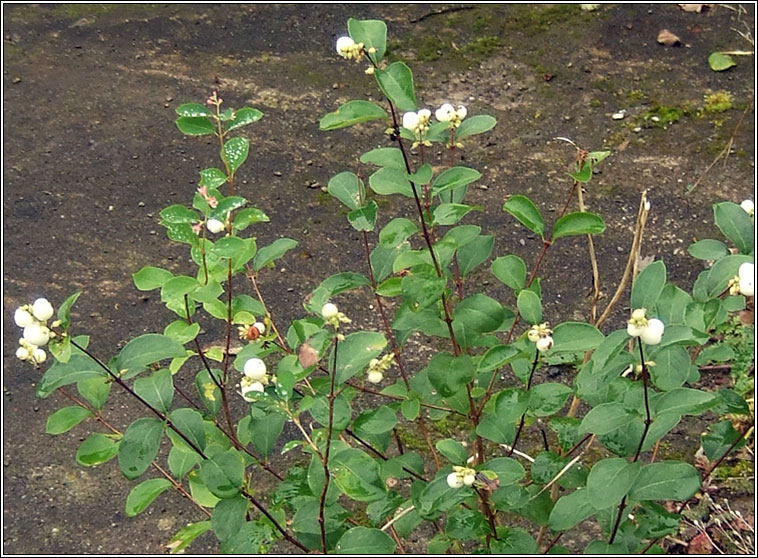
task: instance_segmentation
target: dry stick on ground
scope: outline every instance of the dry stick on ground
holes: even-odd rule
[[[176,480],[171,474],[164,469],[155,460],[150,463],[163,477],[167,479],[180,494],[186,498],[202,511],[209,519],[211,517],[211,513],[189,494],[180,481]],[[120,431],[110,424],[102,415],[100,411],[88,405],[74,396],[68,393],[62,386],[57,389],[60,393],[80,407],[85,409],[92,413],[94,418],[115,434],[120,436],[124,435]]]
[[[95,355],[86,348],[78,344],[72,339],[71,344],[94,361],[112,380],[154,414],[169,428],[170,428],[180,436],[189,447],[204,459],[208,459],[205,453],[185,434],[173,424],[169,417],[157,409],[139,395],[115,373]],[[287,541],[307,553],[308,549],[287,531],[266,508],[255,497],[255,496],[243,488],[240,493],[247,499],[268,519]]]

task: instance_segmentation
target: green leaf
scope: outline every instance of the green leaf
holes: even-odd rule
[[[196,211],[178,203],[165,208],[160,213],[162,224],[188,223],[195,223],[200,221],[200,217]]]
[[[498,482],[501,487],[516,483],[525,476],[525,471],[521,464],[514,459],[506,457],[497,457],[486,462],[478,469],[486,471],[492,471],[496,473]]]
[[[361,163],[369,163],[377,165],[381,167],[386,167],[406,172],[405,160],[400,149],[384,147],[382,148],[376,148],[365,153],[360,158]]]
[[[550,514],[548,524],[551,529],[557,531],[565,531],[579,524],[580,522],[594,514],[596,510],[590,503],[588,496],[589,489],[577,489],[577,490],[558,499]]]
[[[457,166],[446,170],[439,175],[434,181],[432,187],[432,195],[440,196],[442,194],[465,186],[477,180],[482,176],[480,172],[471,168],[461,166]]]
[[[458,252],[457,254],[459,270],[462,276],[466,276],[482,263],[488,259],[494,246],[494,236],[490,235],[481,235],[466,245],[466,249]]]
[[[506,365],[518,355],[519,351],[511,345],[496,345],[488,350],[482,357],[477,366],[477,373],[487,372],[498,369]]]
[[[376,69],[374,73],[378,84],[382,91],[391,102],[394,103],[398,110],[405,112],[417,110],[412,73],[409,67],[403,62],[394,62],[385,69]]]
[[[690,367],[690,359],[688,351],[682,347],[676,346],[667,347],[655,353],[655,366],[649,366],[649,370],[652,381],[660,389],[666,391],[682,387],[686,381],[689,375]]]
[[[729,254],[729,249],[723,242],[713,239],[705,239],[700,241],[696,242],[689,246],[688,252],[692,257],[703,260],[717,260]]]
[[[262,414],[253,413],[251,421],[251,428],[254,433],[252,441],[257,450],[265,457],[270,454],[277,440],[283,429],[286,418],[284,415],[278,412],[274,411]]]
[[[383,167],[372,174],[369,178],[369,185],[374,192],[381,195],[401,194],[407,197],[413,197],[413,189],[407,175],[404,170],[400,170],[388,167]]]
[[[370,285],[370,281],[364,276],[360,274],[352,272],[343,272],[331,276],[323,281],[310,295],[306,308],[311,312],[321,315],[321,310],[324,304],[337,294],[347,291]],[[305,341],[304,337],[301,341]]]
[[[713,71],[723,71],[737,65],[732,57],[726,54],[719,52],[715,52],[710,54],[708,58],[708,62],[710,67]]]
[[[89,436],[79,447],[76,454],[76,460],[79,465],[84,466],[95,466],[108,461],[117,455],[120,444],[111,437],[101,433],[96,433]]]
[[[483,294],[476,294],[466,298],[457,305],[453,314],[453,325],[456,337],[463,345],[468,346],[477,339],[480,334],[496,331],[507,317],[507,312],[499,302]]]
[[[256,109],[248,107],[244,107],[235,111],[233,119],[229,121],[226,127],[226,131],[228,132],[255,122],[261,119],[264,113]]]
[[[471,211],[482,211],[482,206],[470,206],[462,204],[443,203],[434,208],[433,214],[433,225],[443,225],[441,226],[453,225],[457,223],[467,214]]]
[[[171,540],[167,546],[171,548],[170,553],[173,554],[181,553],[198,537],[211,529],[211,521],[202,521],[189,524],[180,530]]]
[[[499,444],[508,444],[512,443],[515,435],[515,428],[513,424],[501,421],[498,417],[491,414],[485,414],[476,429],[476,434],[481,437]]]
[[[612,402],[601,404],[591,409],[583,419],[579,429],[580,434],[592,433],[598,435],[608,434],[617,430],[627,425],[635,419],[636,415],[627,410],[621,403]]]
[[[139,484],[132,489],[129,494],[126,501],[125,512],[127,517],[134,517],[143,511],[162,493],[173,486],[171,482],[164,478],[153,478],[145,481]]]
[[[187,322],[180,320],[176,320],[166,326],[163,334],[174,339],[179,343],[184,344],[196,338],[200,331],[200,326],[196,323],[188,324]]]
[[[218,168],[213,167],[211,168],[207,168],[199,171],[201,178],[199,182],[199,187],[205,187],[209,189],[216,189],[227,181],[228,178],[226,174]]]
[[[409,237],[416,233],[419,229],[417,225],[408,219],[400,217],[394,219],[384,226],[379,235],[379,241],[382,246],[389,248],[394,248],[403,242]]]
[[[288,251],[297,246],[298,242],[288,238],[280,238],[269,245],[259,249],[254,260],[254,266],[255,271],[258,271],[269,264],[280,258]]]
[[[249,149],[249,143],[246,138],[236,137],[228,140],[224,145],[222,157],[229,167],[232,176],[240,166],[244,163],[247,158]]]
[[[181,116],[176,120],[176,124],[179,130],[186,135],[198,136],[202,135],[215,134],[216,130],[214,126],[207,117],[193,117]]]
[[[660,260],[647,265],[638,275],[634,281],[631,293],[631,310],[643,308],[650,310],[654,308],[663,289],[666,281],[666,270],[664,261]]]
[[[206,446],[206,437],[205,428],[202,415],[196,410],[188,408],[181,408],[173,411],[169,416],[171,422],[175,428],[197,448],[202,451]],[[187,450],[197,451],[182,438],[180,444],[185,446]]]
[[[347,23],[348,29],[348,33],[355,43],[363,43],[364,47],[367,51],[372,48],[376,49],[375,53],[369,55],[374,64],[378,64],[383,59],[386,49],[386,45],[387,27],[384,21],[378,20],[358,20],[353,18],[349,18]]]
[[[47,434],[55,435],[63,433],[69,430],[93,414],[87,409],[78,405],[65,407],[60,409],[48,417],[45,430]]]
[[[195,467],[202,459],[195,451],[186,451],[180,446],[173,446],[169,452],[168,461],[169,469],[176,478],[181,479]]]
[[[57,313],[57,318],[61,323],[61,327],[65,332],[68,328],[70,323],[70,310],[73,305],[77,300],[81,294],[81,292],[76,292],[69,296],[59,307]]]
[[[362,181],[353,172],[342,172],[332,177],[329,181],[327,188],[328,193],[336,198],[350,209],[355,210],[359,208],[363,205],[365,198],[365,188]]]
[[[170,409],[174,393],[173,379],[170,370],[166,369],[161,369],[146,377],[136,379],[133,388],[136,394],[140,396],[151,405],[164,413],[168,413]]]
[[[412,421],[417,419],[420,413],[420,404],[419,400],[415,399],[409,399],[402,402],[400,408],[403,415],[407,420]]]
[[[200,477],[212,494],[218,498],[223,499],[234,498],[239,492],[242,487],[244,479],[244,461],[241,454],[232,448],[216,454],[212,458],[204,460],[199,467]]]
[[[336,484],[345,495],[354,500],[362,502],[370,502],[378,500],[384,497],[387,491],[386,486],[380,476],[380,469],[378,463],[365,453],[357,449],[351,448],[340,452],[335,456],[330,468]]]
[[[554,345],[551,351],[551,354],[575,352],[583,352],[594,349],[600,345],[604,339],[603,334],[596,328],[589,324],[581,322],[564,322],[559,324],[554,328],[552,336],[554,341]]]
[[[462,540],[474,539],[484,535],[490,530],[486,519],[480,511],[476,510],[460,508],[448,515],[445,527],[445,534],[451,538]]]
[[[541,323],[542,319],[542,308],[539,296],[530,290],[522,290],[518,295],[517,304],[520,314],[526,322],[533,325]]]
[[[72,354],[67,363],[59,362],[55,362],[43,375],[38,385],[36,395],[41,398],[46,398],[58,388],[67,385],[91,378],[102,377],[106,374],[98,364],[88,356],[81,354]]]
[[[164,283],[161,289],[161,300],[164,302],[169,302],[175,300],[183,303],[183,299],[184,295],[188,294],[201,286],[196,279],[183,275],[170,278]]]
[[[677,287],[671,284],[667,284],[662,291],[655,308],[655,314],[668,327],[678,324],[684,324],[684,319],[687,306],[692,302],[692,298],[688,293]]]
[[[517,292],[526,287],[526,266],[523,260],[519,257],[515,255],[507,255],[494,260],[491,265],[491,271],[496,278],[512,289]]]
[[[497,395],[495,407],[497,419],[503,423],[512,423],[519,419],[526,412],[529,402],[529,393],[519,388],[508,388],[503,390]]]
[[[539,548],[535,540],[525,529],[513,527],[497,527],[497,533],[498,537],[490,542],[490,547],[493,554],[522,556],[532,554],[539,554]]]
[[[340,385],[357,374],[363,372],[371,360],[379,355],[388,344],[383,334],[376,332],[362,331],[347,335],[344,341],[340,342],[337,355],[336,374],[336,381]],[[332,356],[328,362],[332,362]]]
[[[639,474],[641,467],[641,462],[630,462],[622,458],[612,458],[599,461],[591,469],[587,478],[587,495],[589,503],[598,511],[612,506],[616,506],[629,491],[634,484]]]
[[[158,453],[163,430],[163,423],[157,418],[144,417],[136,420],[128,427],[120,443],[118,450],[118,459],[119,465],[125,477],[130,480],[135,479],[145,472]]]
[[[438,277],[434,269],[431,265],[415,266],[413,272],[402,278],[401,285],[404,301],[415,311],[420,311],[437,303],[441,298],[447,282],[446,277]]]
[[[556,221],[553,230],[553,240],[568,236],[584,234],[600,234],[604,232],[606,227],[604,221],[598,215],[588,212],[573,212],[565,215]]]
[[[385,433],[391,431],[397,424],[397,419],[396,412],[385,405],[383,405],[378,408],[373,410],[367,411],[358,416],[353,424],[353,428],[361,432],[376,435]]]
[[[514,216],[516,219],[530,230],[544,238],[545,226],[543,218],[541,214],[533,202],[527,197],[520,195],[509,196],[503,207],[504,210]]]
[[[243,206],[247,203],[246,199],[239,196],[227,196],[220,200],[217,206],[210,212],[210,217],[223,221],[225,221],[230,212]]]
[[[233,223],[233,229],[238,232],[244,230],[250,225],[262,222],[269,222],[269,217],[263,212],[259,208],[249,207],[243,209],[236,213]]]
[[[426,368],[430,382],[444,398],[453,396],[466,386],[474,377],[474,369],[472,359],[467,355],[463,355],[456,357],[447,353],[441,352],[433,356]]]
[[[367,554],[375,555],[388,554],[393,554],[397,545],[392,538],[383,531],[379,529],[356,526],[345,532],[336,544],[335,551],[338,554],[358,555]]]
[[[715,262],[707,276],[706,286],[708,296],[715,298],[719,296],[726,288],[729,280],[738,274],[739,267],[746,262],[752,262],[752,257],[737,254],[724,257]],[[707,320],[706,325],[710,325],[710,320]]]
[[[654,407],[656,413],[676,413],[680,415],[698,415],[710,408],[718,404],[718,397],[712,393],[706,392],[700,390],[687,388],[677,388],[665,393],[655,400]]]
[[[248,508],[248,500],[240,494],[235,497],[221,500],[215,507],[212,513],[211,522],[214,533],[220,541],[225,541],[238,533],[242,527],[246,520],[246,515]]]
[[[348,215],[348,220],[356,231],[373,231],[376,224],[378,205],[374,200],[369,200],[365,206],[351,211]]]
[[[129,379],[144,371],[149,365],[165,359],[185,356],[186,352],[182,344],[171,338],[160,334],[145,334],[128,342],[114,359],[112,368],[120,374],[123,379]]]
[[[190,117],[211,117],[212,115],[211,111],[205,106],[198,103],[185,103],[176,108],[175,111],[179,116]]]
[[[360,123],[380,119],[388,119],[387,114],[385,110],[376,104],[372,102],[361,100],[351,100],[341,106],[334,112],[328,114],[321,118],[319,125],[320,130],[325,131],[330,131],[354,125]]]
[[[647,500],[665,500],[686,501],[695,494],[700,487],[701,481],[698,471],[690,464],[676,461],[654,462],[643,466],[636,481],[629,494],[630,498],[638,501]]]
[[[754,249],[754,242],[755,230],[752,218],[737,204],[733,202],[722,202],[713,205],[714,221],[723,234],[738,248],[741,254],[746,255],[752,253]]]
[[[465,119],[461,123],[459,127],[456,131],[456,139],[462,139],[469,136],[483,133],[492,129],[498,123],[494,117],[487,115],[476,115]]]
[[[539,417],[552,415],[561,410],[565,404],[568,398],[573,392],[571,388],[563,384],[550,382],[546,382],[533,387],[530,391],[529,407],[535,415]]]
[[[447,439],[439,440],[436,444],[436,449],[452,463],[459,465],[465,465],[468,457],[468,451],[460,444],[462,443],[449,438]]]
[[[709,425],[708,430],[702,437],[702,444],[703,450],[707,458],[712,461],[719,459],[731,448],[738,449],[745,445],[744,439],[732,446],[740,437],[740,433],[734,429],[731,421],[727,420],[715,424]]]
[[[95,409],[100,410],[103,408],[110,392],[112,382],[109,381],[109,377],[99,376],[79,381],[76,386],[79,392]]]

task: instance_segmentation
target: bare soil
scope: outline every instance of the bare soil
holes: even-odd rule
[[[717,74],[708,67],[708,55],[715,50],[753,50],[735,30],[754,32],[754,5],[744,15],[720,5],[704,13],[686,13],[676,5],[606,5],[591,13],[569,5],[85,5],[3,4],[4,179],[3,184],[3,549],[5,553],[159,553],[178,528],[201,517],[179,494],[166,493],[138,518],[125,518],[124,501],[131,487],[112,462],[94,469],[81,469],[73,461],[77,445],[97,426],[87,423],[58,438],[44,435],[46,416],[67,403],[59,395],[40,401],[33,396],[39,374],[14,358],[18,331],[10,316],[15,307],[43,295],[57,304],[76,289],[83,292],[74,312],[76,331],[92,335],[92,349],[107,359],[132,336],[162,329],[170,318],[156,293],[141,293],[132,286],[131,274],[148,264],[186,273],[190,268],[186,248],[168,243],[157,216],[163,206],[190,201],[199,170],[216,163],[216,147],[210,140],[185,138],[174,128],[174,108],[218,90],[229,107],[253,106],[265,112],[264,120],[244,130],[253,145],[238,191],[271,217],[271,226],[258,228],[259,246],[285,235],[301,243],[263,278],[263,292],[281,324],[302,315],[302,301],[321,280],[338,271],[365,270],[361,243],[336,203],[320,190],[337,171],[358,169],[357,155],[386,141],[377,126],[325,133],[318,131],[318,119],[348,99],[376,97],[373,80],[334,54],[335,38],[345,33],[347,17],[385,19],[390,29],[390,56],[407,60],[413,69],[420,101],[430,108],[446,101],[468,105],[469,114],[488,113],[499,119],[496,129],[467,143],[463,161],[483,171],[482,187],[472,189],[469,202],[485,208],[469,220],[496,234],[495,256],[513,252],[532,262],[540,243],[500,209],[506,196],[520,192],[533,198],[548,217],[557,211],[571,185],[566,175],[575,153],[555,136],[568,137],[584,148],[613,150],[584,195],[589,208],[605,217],[609,230],[596,241],[603,290],[612,290],[623,269],[640,194],[645,189],[653,205],[643,255],[665,260],[672,281],[689,288],[703,265],[685,253],[692,240],[715,235],[710,205],[754,196],[755,120],[752,107],[755,76],[753,57],[737,57],[738,66]],[[551,322],[584,317],[591,277],[584,241],[560,243],[549,252],[543,289]],[[672,451],[693,455],[703,424],[692,420],[671,435]],[[132,402],[116,393],[105,408],[112,422],[123,428],[140,412]],[[729,140],[745,108],[749,111],[737,133],[727,163],[715,165],[691,193],[686,193]],[[484,268],[470,283],[509,304],[513,303]],[[718,113],[704,111],[706,93],[729,91],[734,108]],[[664,27],[681,37],[681,46],[665,47],[655,40]],[[395,200],[382,207],[381,222],[410,209]],[[188,552],[213,552],[217,541],[207,533]],[[658,127],[648,118],[653,112],[680,115],[677,122]],[[370,312],[355,309],[358,325],[379,325]],[[740,499],[743,513],[753,515],[751,494]],[[202,340],[210,343],[220,332],[208,330]],[[581,551],[582,543],[563,540],[572,550]],[[345,299],[366,306],[367,297]],[[623,120],[611,116],[625,109]]]

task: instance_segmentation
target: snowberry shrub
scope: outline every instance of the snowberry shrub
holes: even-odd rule
[[[654,548],[660,538],[677,531],[681,510],[727,453],[745,441],[728,419],[712,424],[702,439],[703,454],[714,463],[702,475],[690,463],[669,459],[660,441],[688,414],[750,414],[747,403],[732,390],[697,390],[698,366],[720,357],[709,349],[710,332],[731,314],[753,304],[753,204],[716,203],[715,222],[732,246],[710,238],[691,245],[690,254],[709,263],[689,293],[667,281],[664,261],[655,261],[636,273],[649,204],[643,193],[628,261],[612,297],[601,298],[593,238],[605,230],[603,218],[586,210],[581,190],[608,152],[588,152],[578,148],[556,221],[547,224],[537,205],[524,195],[509,195],[502,209],[542,240],[531,264],[501,250],[488,270],[513,293],[506,302],[477,291],[469,278],[491,258],[497,238],[461,221],[478,207],[465,204],[467,189],[482,176],[478,169],[458,164],[460,149],[497,125],[494,118],[451,103],[426,108],[416,97],[411,69],[403,62],[385,62],[386,26],[382,21],[352,19],[336,46],[339,56],[363,64],[383,96],[383,101],[350,100],[319,121],[325,132],[357,125],[369,144],[383,137],[385,144],[359,156],[370,191],[355,171],[343,170],[330,179],[327,191],[348,209],[347,220],[361,234],[367,272],[343,272],[325,279],[304,302],[305,315],[284,329],[261,296],[257,281],[297,242],[286,237],[259,248],[249,228],[267,223],[268,216],[235,192],[236,177],[248,155],[249,141],[235,133],[263,116],[255,108],[227,109],[215,92],[205,103],[179,106],[178,129],[189,136],[216,136],[221,166],[204,169],[190,203],[168,206],[160,214],[170,240],[187,245],[196,267],[187,276],[148,266],[133,275],[139,290],[160,290],[161,300],[176,317],[162,332],[138,336],[109,359],[91,353],[87,336],[74,331],[69,312],[79,293],[62,302],[52,323],[54,307],[44,298],[16,310],[14,319],[23,332],[17,357],[38,367],[46,361],[46,344],[55,360],[42,376],[37,394],[44,399],[58,390],[74,404],[51,414],[46,431],[58,435],[89,419],[103,427],[77,447],[76,462],[90,468],[115,459],[125,478],[136,483],[126,501],[126,515],[138,515],[166,490],[177,490],[197,507],[198,520],[181,529],[168,544],[173,553],[182,551],[199,535],[212,529],[224,553],[265,553],[279,540],[296,552],[403,553],[410,534],[422,524],[430,525],[427,551],[514,554],[567,551],[558,540],[586,519],[598,523],[585,553],[638,553]],[[577,234],[586,241],[594,282],[588,322],[562,322],[544,313],[540,271],[552,245]],[[339,294],[361,288],[373,295],[380,332],[354,328]],[[143,404],[146,414],[121,430],[103,410],[114,385]],[[433,356],[419,366],[406,357],[417,331],[433,339]],[[204,349],[196,336],[209,320],[221,320],[226,335],[220,346]],[[556,363],[575,369],[570,383],[538,381],[537,370]],[[632,279],[630,310],[621,329],[604,329]],[[379,217],[379,197],[396,196],[408,201],[406,214]],[[442,437],[433,424],[447,417],[465,425],[455,439]],[[273,449],[296,453],[302,465],[279,471]],[[398,432],[417,431],[423,447],[403,448]],[[350,403],[361,392],[372,397],[373,407],[357,413]],[[276,445],[287,421],[301,436]],[[237,334],[245,345],[235,356],[229,348]],[[232,289],[235,275],[245,276],[247,289]],[[680,501],[677,514],[661,505],[666,501]],[[195,390],[179,389],[188,376]],[[171,450],[159,451],[165,436]]]

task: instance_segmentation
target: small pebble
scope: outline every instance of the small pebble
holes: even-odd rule
[[[275,176],[280,177],[282,176],[282,172],[280,171],[274,171],[273,173]]]
[[[615,120],[620,120],[624,119],[625,115],[623,112],[617,112],[612,115],[612,119]]]
[[[656,122],[656,123],[660,121],[660,118],[656,116],[652,116],[651,119],[651,121]]]
[[[642,128],[638,126],[639,127],[636,127],[632,130],[636,133],[638,133],[642,131]]]
[[[139,207],[145,207],[145,203],[141,201],[138,204]]]

